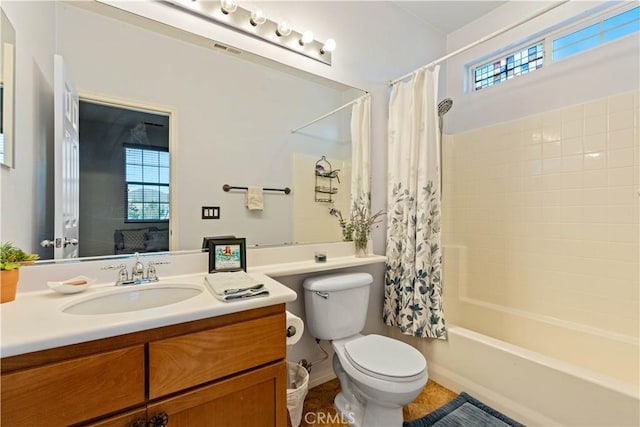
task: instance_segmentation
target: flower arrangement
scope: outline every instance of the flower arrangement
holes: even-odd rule
[[[346,221],[342,215],[340,210],[334,208],[330,208],[329,213],[337,218],[342,229],[342,235],[344,241],[353,241],[353,225],[350,221]]]
[[[372,215],[369,215],[366,208],[363,206],[354,210],[350,221],[346,221],[339,210],[331,208],[329,213],[337,218],[342,228],[344,241],[353,241],[356,249],[356,255],[366,255],[367,245],[373,225],[381,221],[381,217],[386,212],[380,211]]]

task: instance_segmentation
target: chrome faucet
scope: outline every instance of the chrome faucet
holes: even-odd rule
[[[136,260],[135,263],[132,268],[131,275],[131,279],[132,281],[136,281],[143,280],[144,278],[144,266],[142,262],[140,261],[139,257],[139,253],[136,252],[134,256],[135,256]]]
[[[104,270],[118,270],[118,278],[114,286],[136,285],[150,283],[159,281],[159,280],[155,266],[163,264],[169,264],[169,262],[149,262],[147,269],[146,275],[145,277],[144,265],[139,257],[139,253],[135,253],[134,255],[136,259],[131,271],[131,278],[130,278],[125,264],[107,266],[102,268]]]

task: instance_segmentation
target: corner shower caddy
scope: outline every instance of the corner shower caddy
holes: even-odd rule
[[[315,201],[318,202],[333,203],[332,195],[337,194],[338,188],[333,186],[333,180],[335,179],[340,182],[338,175],[339,170],[333,170],[331,164],[324,155],[317,161],[315,167]]]

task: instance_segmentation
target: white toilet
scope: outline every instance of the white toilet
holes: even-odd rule
[[[334,400],[335,407],[343,420],[356,427],[382,426],[387,427],[401,426],[403,422],[402,406],[411,402],[420,394],[428,379],[427,364],[423,355],[410,345],[384,336],[360,334],[365,324],[372,276],[367,273],[352,273],[322,276],[306,279],[303,284],[306,310],[306,324],[311,335],[321,340],[331,340],[334,350],[333,367],[341,385],[341,391]]]

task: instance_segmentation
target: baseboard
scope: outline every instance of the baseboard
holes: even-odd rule
[[[483,386],[457,374],[441,366],[429,362],[429,379],[457,393],[464,391],[479,400],[519,422],[529,426],[555,426],[562,424],[545,416],[541,413],[512,400]]]
[[[310,375],[309,385],[309,389],[325,383],[332,380],[336,378],[336,374],[332,371],[328,371],[326,372],[322,372],[317,375]]]

